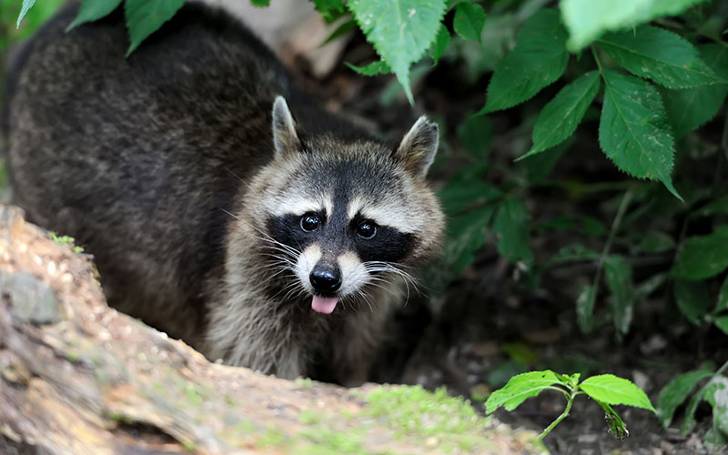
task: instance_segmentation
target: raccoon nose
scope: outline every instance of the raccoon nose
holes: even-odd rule
[[[316,265],[309,276],[310,282],[316,293],[325,294],[331,294],[335,292],[340,288],[342,280],[340,271],[336,268],[324,265]]]

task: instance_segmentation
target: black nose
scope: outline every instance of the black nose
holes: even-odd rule
[[[333,294],[341,287],[341,275],[338,268],[322,265],[316,265],[312,271],[309,277],[311,284],[317,294]]]

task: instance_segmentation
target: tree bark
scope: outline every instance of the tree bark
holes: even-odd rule
[[[476,415],[468,404],[440,393],[433,394],[416,387],[369,385],[355,390],[304,380],[288,381],[210,362],[191,348],[107,306],[90,257],[74,252],[72,246],[50,239],[46,232],[23,220],[21,210],[0,206],[0,453],[106,454],[197,453],[207,454],[288,453],[296,454],[461,453],[494,454],[543,452],[532,432],[516,430]]]

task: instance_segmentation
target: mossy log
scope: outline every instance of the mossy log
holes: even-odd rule
[[[429,393],[417,387],[369,385],[358,389],[348,389],[306,380],[288,381],[210,362],[191,348],[107,306],[90,258],[22,219],[22,211],[0,205],[0,453],[106,454],[189,453],[218,454],[281,453],[304,454],[393,454],[454,453],[495,454],[544,452],[532,432],[517,430],[477,415],[467,403],[442,393]]]

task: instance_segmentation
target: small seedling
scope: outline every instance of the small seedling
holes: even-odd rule
[[[547,436],[570,414],[575,398],[580,395],[585,395],[593,399],[605,412],[605,417],[610,433],[621,439],[627,437],[629,433],[624,422],[612,406],[617,405],[625,405],[648,410],[654,413],[655,410],[645,392],[629,380],[610,374],[606,374],[590,377],[580,382],[580,374],[567,375],[556,373],[550,370],[523,373],[512,377],[504,387],[493,392],[486,402],[486,410],[488,414],[495,412],[498,408],[503,407],[508,411],[512,411],[522,404],[525,400],[536,396],[545,390],[552,390],[563,394],[566,399],[564,411],[537,437],[541,441]]]
[[[72,236],[60,235],[52,231],[48,233],[50,237],[56,244],[69,246],[75,254],[82,254],[84,251],[83,247],[79,246],[75,244],[75,240]]]

